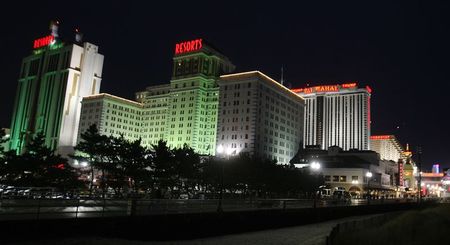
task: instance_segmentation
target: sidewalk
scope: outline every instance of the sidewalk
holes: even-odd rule
[[[326,236],[330,233],[333,227],[339,223],[348,221],[364,219],[376,216],[381,214],[372,215],[356,216],[308,225],[291,227],[276,229],[251,232],[199,239],[182,241],[167,241],[163,242],[151,241],[138,241],[119,239],[95,238],[79,238],[65,239],[54,241],[36,241],[32,242],[16,243],[22,245],[34,245],[38,244],[55,245],[59,244],[72,245],[92,244],[101,245],[143,245],[184,244],[188,245],[192,244],[215,245],[228,244],[232,245],[247,244],[259,244],[257,245],[272,244],[277,245],[281,244],[324,245],[326,240]]]

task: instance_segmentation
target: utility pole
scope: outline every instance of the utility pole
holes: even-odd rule
[[[419,195],[418,199],[419,205],[422,201],[421,193],[422,191],[422,166],[421,155],[422,153],[421,146],[418,146],[417,149],[418,159],[419,177],[418,183],[419,191]]]

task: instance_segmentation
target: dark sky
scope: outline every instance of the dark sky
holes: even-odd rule
[[[403,144],[409,142],[413,149],[422,144],[424,164],[428,166],[435,163],[450,167],[449,141],[450,129],[447,117],[449,111],[449,67],[450,23],[449,6],[444,3],[429,1],[412,1],[392,1],[357,1],[310,1],[294,4],[277,1],[249,3],[226,1],[209,1],[215,4],[192,1],[165,1],[166,5],[152,1],[111,1],[107,4],[90,1],[34,1],[30,3],[15,2],[2,6],[0,46],[2,50],[0,60],[2,86],[0,127],[9,127],[19,71],[22,58],[30,54],[33,40],[47,34],[49,21],[56,18],[61,22],[59,35],[70,40],[73,28],[78,27],[84,34],[84,39],[98,45],[105,58],[101,91],[133,99],[133,93],[153,84],[166,83],[170,80],[172,55],[175,43],[199,37],[206,39],[231,59],[238,71],[259,70],[278,80],[280,76],[280,67],[284,66],[286,81],[296,87],[319,84],[332,84],[350,81],[372,86],[372,134],[396,134]]]

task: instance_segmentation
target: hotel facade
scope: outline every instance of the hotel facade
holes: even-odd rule
[[[129,140],[136,140],[140,138],[143,146],[151,147],[160,140],[167,141],[169,147],[178,148],[186,144],[202,155],[217,155],[217,146],[225,147],[233,155],[245,152],[262,157],[276,160],[282,164],[287,164],[299,149],[303,133],[304,99],[269,77],[257,71],[229,74],[235,68],[227,58],[198,39],[176,45],[172,78],[169,84],[150,86],[143,91],[137,92],[135,102],[107,94],[103,94],[88,96],[83,99],[79,134],[83,133],[90,125],[96,124],[102,134],[117,136],[122,135]],[[186,52],[186,43],[191,44],[191,49]]]
[[[219,83],[219,98],[217,137],[217,147],[222,147],[227,154],[235,155],[241,152],[246,152],[260,157],[277,160],[279,164],[287,164],[299,149],[303,133],[304,99],[282,85],[259,71],[252,71],[221,76]]]
[[[346,83],[348,84],[318,86],[296,89],[291,90],[305,99],[304,126],[305,133],[303,139],[305,145],[320,145],[320,149],[327,149],[331,146],[338,146],[345,150],[355,149],[362,150],[370,150],[370,144],[369,140],[370,134],[370,104],[371,90],[369,87],[359,88],[356,83]]]
[[[91,110],[97,110],[103,114],[94,122],[101,127],[100,132],[103,134],[116,136],[122,134],[129,140],[134,140],[140,138],[143,146],[151,147],[160,140],[165,140],[170,148],[179,148],[186,144],[194,149],[197,153],[205,155],[215,155],[219,93],[218,80],[221,74],[229,73],[234,70],[234,66],[229,59],[207,44],[201,38],[176,44],[174,53],[172,78],[169,84],[150,86],[143,91],[137,92],[135,98],[136,102],[110,95],[92,96],[83,99],[83,114],[79,134],[83,133],[94,121],[93,114],[89,120],[89,114]],[[126,113],[114,110],[112,100],[117,108],[127,108],[129,114],[128,118],[118,118],[117,113]],[[139,132],[135,126],[139,124]],[[111,121],[114,117],[115,121]]]
[[[75,41],[64,41],[58,37],[58,23],[53,21],[50,27],[51,34],[35,40],[33,47],[32,54],[23,59],[15,99],[11,127],[11,133],[9,148],[20,154],[24,152],[28,143],[35,134],[40,133],[44,135],[46,145],[60,154],[65,155],[72,153],[77,141],[77,136],[80,117],[82,97],[99,93],[102,78],[103,56],[98,53],[98,46],[81,40],[81,34],[75,31]]]
[[[406,161],[406,157],[404,155],[404,150],[400,143],[394,135],[374,135],[370,136],[370,145],[372,150],[375,151],[380,154],[380,158],[384,160],[388,160],[392,161],[397,162],[401,159]]]

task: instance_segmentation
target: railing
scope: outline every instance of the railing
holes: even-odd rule
[[[187,200],[175,199],[148,199],[126,200],[96,199],[74,199],[70,200],[62,199],[2,199],[0,202],[0,220],[39,219],[83,218],[94,217],[100,217],[127,216],[190,213],[208,213],[217,211],[218,203],[218,199],[203,200],[191,199]],[[222,203],[223,210],[226,212],[234,211],[267,210],[273,209],[284,210],[305,208],[367,205],[367,200],[363,199],[352,199],[349,201],[327,199],[329,200],[297,199],[254,199],[256,200],[225,199]],[[370,205],[413,202],[413,199],[379,199],[370,201]]]

